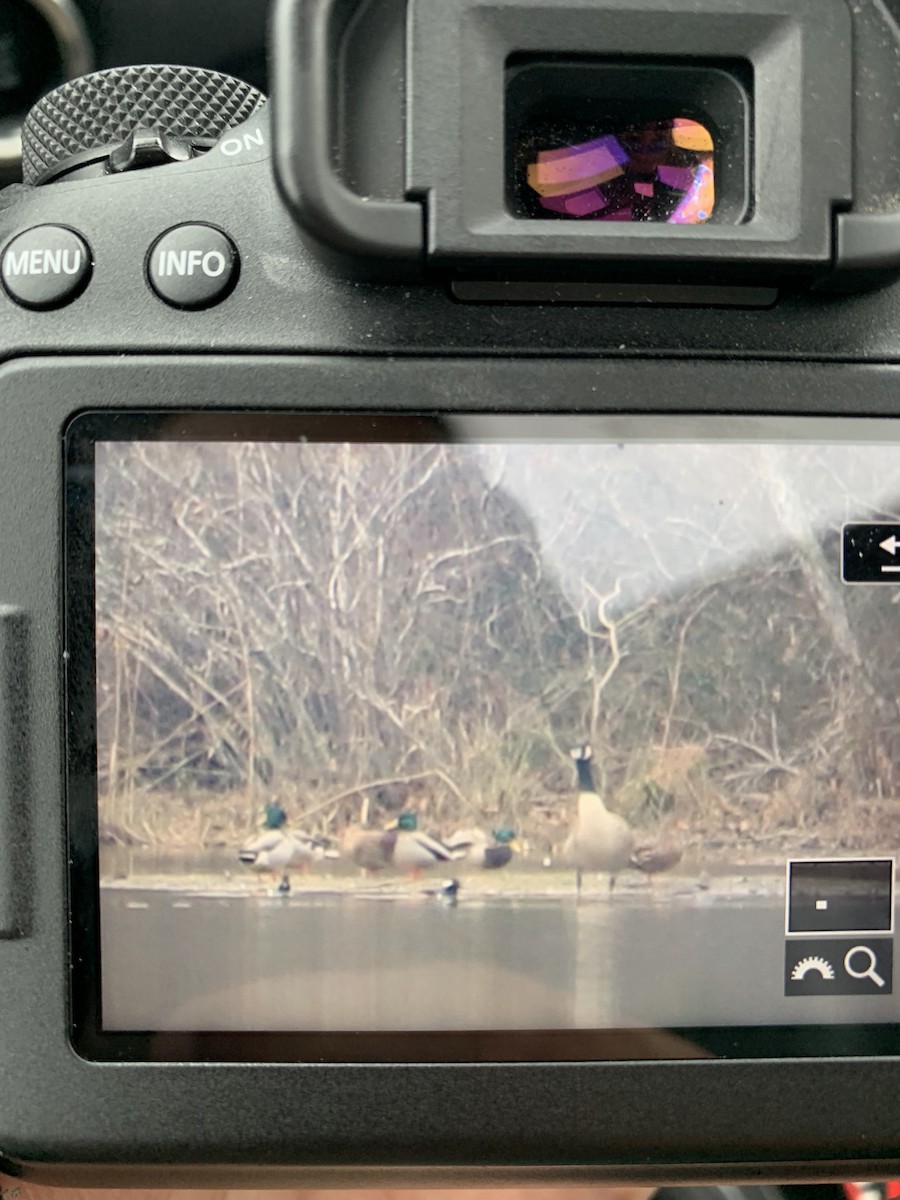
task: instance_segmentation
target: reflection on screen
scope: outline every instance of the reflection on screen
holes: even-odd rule
[[[829,994],[822,968],[793,965],[794,981],[817,975],[816,996],[785,994],[785,861],[884,857],[894,844],[900,760],[898,594],[891,586],[845,586],[840,573],[844,522],[900,522],[900,456],[889,442],[491,440],[438,444],[340,442],[110,441],[96,444],[97,751],[105,1028],[124,1030],[391,1030],[540,1029],[897,1020],[891,995]],[[805,930],[827,929],[827,898],[812,878]]]

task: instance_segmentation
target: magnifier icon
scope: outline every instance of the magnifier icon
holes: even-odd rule
[[[844,958],[844,967],[847,974],[854,979],[870,979],[880,988],[885,987],[885,980],[876,972],[877,960],[875,953],[869,946],[857,945],[848,950]],[[865,958],[867,964],[863,970],[854,969],[851,963],[855,955]]]

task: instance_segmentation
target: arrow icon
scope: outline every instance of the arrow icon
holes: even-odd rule
[[[841,559],[841,575],[844,582],[850,584],[884,584],[900,587],[900,519],[879,523],[845,523],[842,528]]]

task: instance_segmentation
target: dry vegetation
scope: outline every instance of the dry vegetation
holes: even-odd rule
[[[900,644],[890,592],[842,588],[836,577],[836,530],[810,535],[799,501],[773,468],[764,499],[790,547],[677,587],[639,588],[595,537],[574,587],[548,571],[534,523],[503,487],[453,446],[398,444],[382,446],[158,443],[101,448],[98,532],[98,726],[101,815],[108,838],[190,851],[233,846],[258,825],[263,803],[278,798],[298,826],[337,838],[368,796],[375,823],[412,807],[430,830],[444,834],[460,824],[513,825],[541,855],[563,838],[575,780],[567,748],[583,738],[593,741],[598,783],[610,804],[643,830],[674,826],[709,859],[776,860],[787,851],[836,852],[892,848],[899,804],[894,766],[900,754]],[[649,531],[629,526],[614,477],[592,480],[591,520],[649,547]],[[572,542],[587,517],[572,512]]]

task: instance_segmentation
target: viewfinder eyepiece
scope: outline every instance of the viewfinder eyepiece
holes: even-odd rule
[[[678,225],[735,224],[746,219],[749,211],[752,83],[743,64],[687,65],[661,61],[614,62],[586,59],[514,58],[506,69],[505,115],[507,206],[511,216],[517,219]]]
[[[682,224],[702,224],[711,218],[715,204],[715,147],[712,134],[702,123],[683,117],[613,127],[596,137],[581,141],[551,128],[524,137],[516,149],[520,194],[529,217]]]

